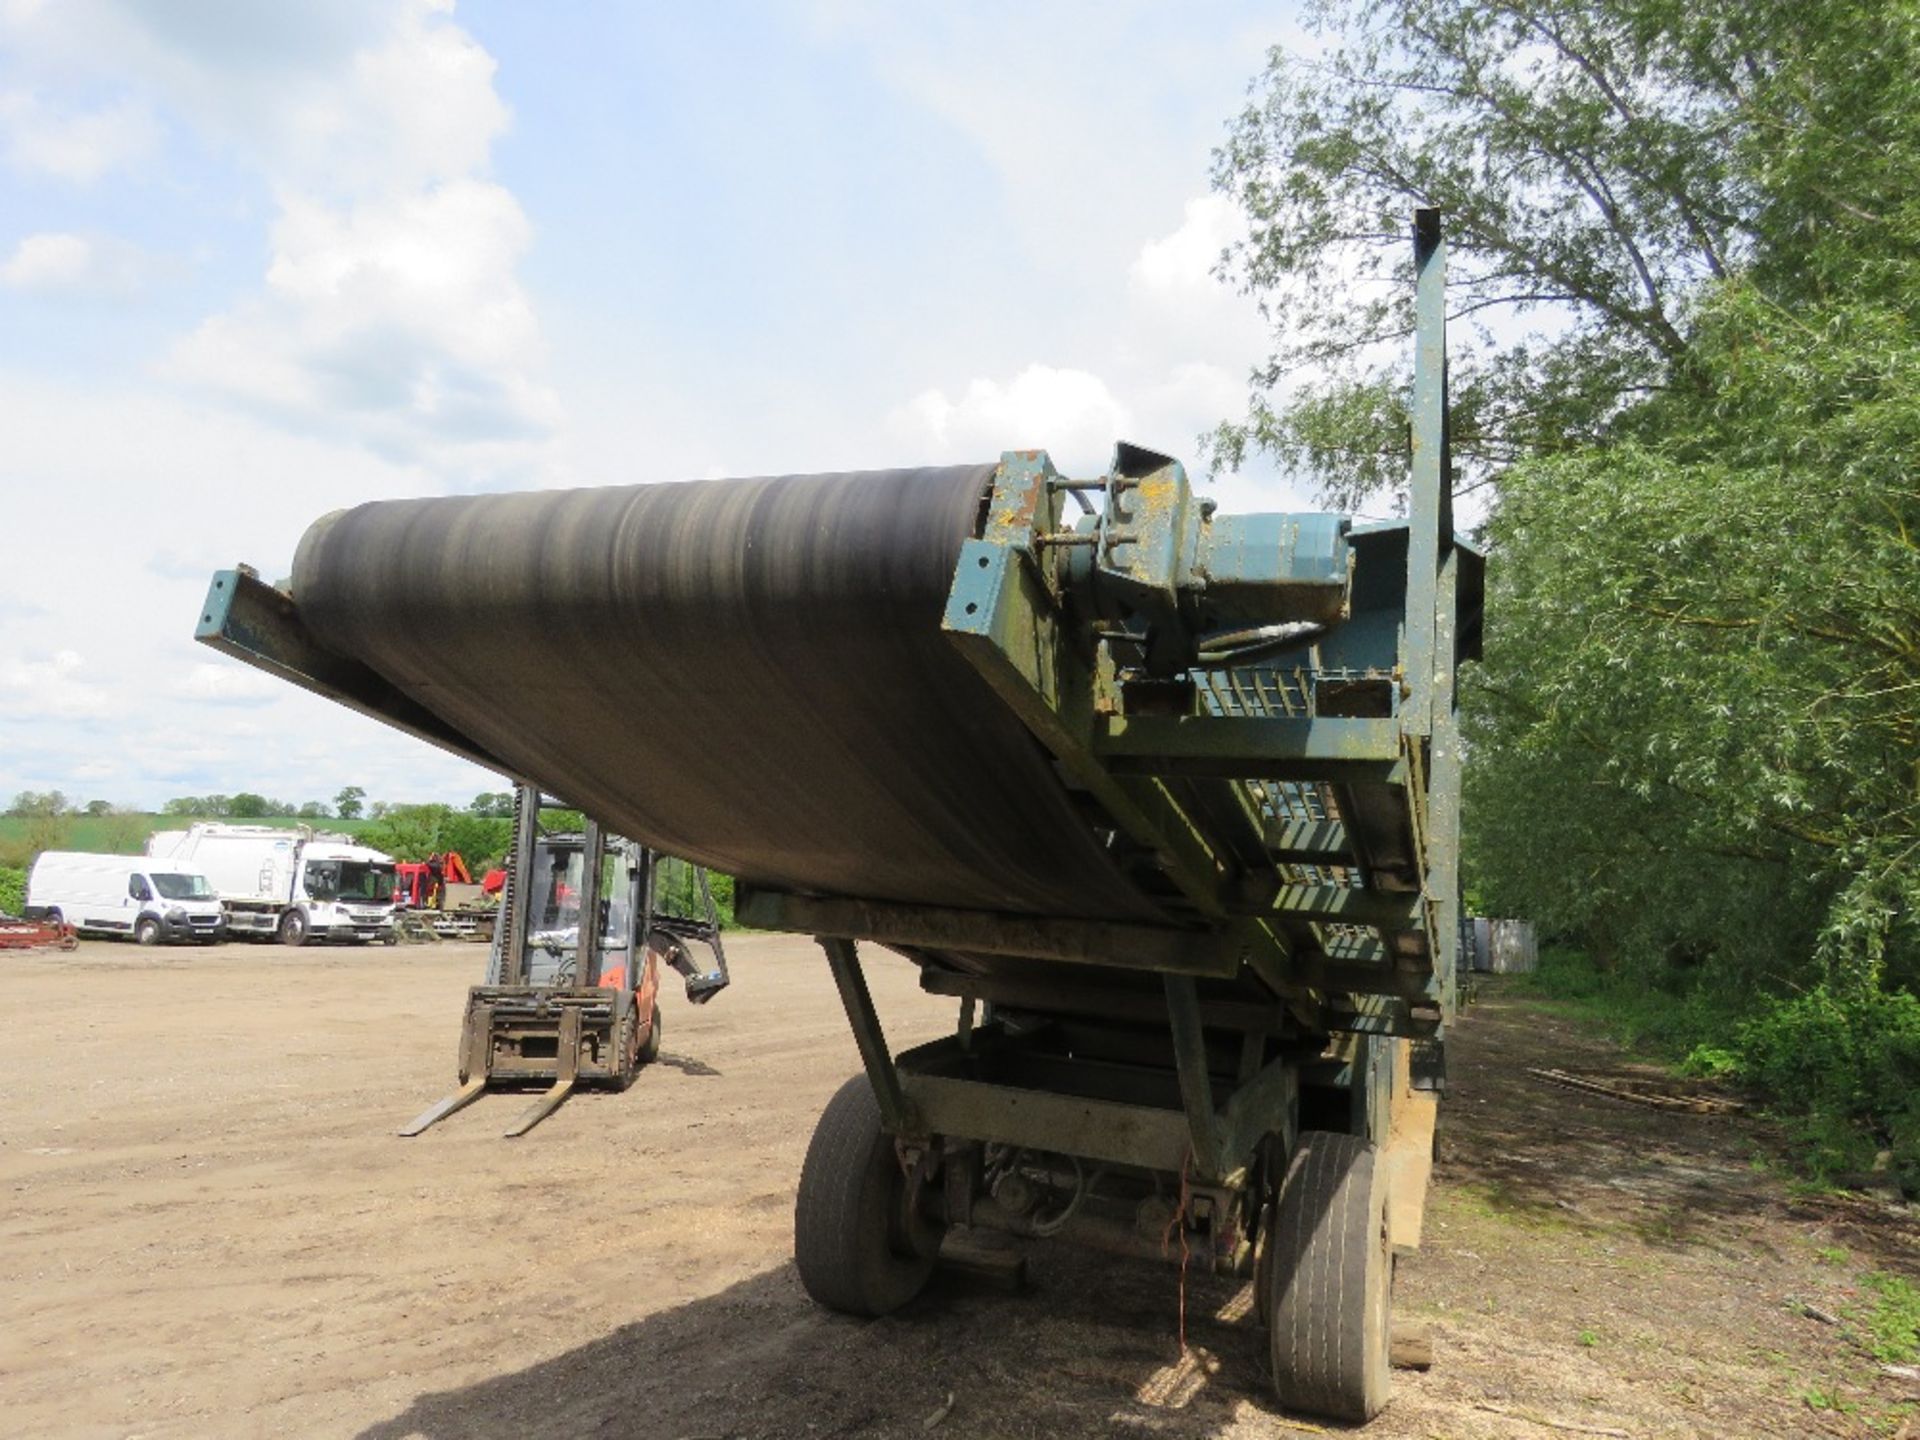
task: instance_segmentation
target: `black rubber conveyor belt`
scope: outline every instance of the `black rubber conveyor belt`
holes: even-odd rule
[[[939,625],[960,545],[972,532],[995,467],[977,466],[375,502],[323,518],[306,532],[296,558],[292,587],[305,624],[330,648],[360,660],[533,781],[591,812],[612,830],[727,873],[782,888],[904,902],[1094,918],[1152,917],[1157,911],[1115,868],[1032,737],[944,636]]]

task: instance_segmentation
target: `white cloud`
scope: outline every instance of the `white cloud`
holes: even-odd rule
[[[0,267],[0,283],[10,288],[33,293],[122,298],[134,297],[144,289],[153,269],[152,258],[137,246],[118,239],[65,232],[40,232],[23,237]]]
[[[147,156],[155,146],[159,130],[145,106],[125,99],[96,110],[73,112],[51,107],[30,92],[0,93],[0,125],[8,164],[23,171],[43,173],[78,182],[90,182],[110,170],[125,167]]]
[[[112,798],[155,805],[172,795],[248,789],[299,800],[328,797],[344,783],[364,784],[379,798],[458,800],[500,786],[483,772],[211,651],[192,640],[211,572],[247,560],[271,581],[288,574],[294,546],[308,522],[341,505],[431,492],[433,478],[365,451],[295,434],[229,408],[187,403],[149,387],[97,387],[84,392],[53,378],[13,369],[0,372],[0,483],[20,535],[47,537],[83,535],[88,584],[74,584],[75,548],[69,544],[15,544],[0,571],[0,796],[24,789],[77,788],[80,768],[106,759],[116,764]]]
[[[1074,472],[1097,473],[1104,468],[1116,440],[1127,438],[1132,424],[1130,413],[1101,378],[1087,371],[1030,364],[1006,382],[976,377],[954,399],[938,388],[925,390],[889,415],[889,428],[903,443],[916,447],[916,458],[948,461],[995,460],[1004,449],[1039,447],[1047,449],[1057,467]]]
[[[1262,353],[1267,334],[1254,304],[1213,273],[1224,250],[1245,236],[1244,218],[1228,197],[1210,194],[1185,201],[1180,226],[1142,245],[1128,269],[1127,288],[1130,309],[1143,344],[1177,361],[1200,360],[1217,367],[1243,369]]]
[[[59,4],[13,5],[0,10],[0,31],[9,49],[40,75],[62,75],[110,85],[130,96],[104,113],[138,109],[150,99],[280,184],[348,193],[378,182],[393,189],[418,186],[480,168],[507,121],[507,110],[492,89],[493,59],[451,16],[451,0],[308,0],[304,3],[259,4],[257,0],[199,0],[193,4],[152,4],[137,0],[62,0]],[[24,110],[44,122],[53,112],[29,95]]]
[[[1212,298],[1222,286],[1213,273],[1224,250],[1246,234],[1243,217],[1228,196],[1210,194],[1186,201],[1181,225],[1169,234],[1144,244],[1129,270],[1129,284],[1140,294],[1167,299],[1190,299],[1199,294]]]
[[[455,472],[500,467],[544,438],[559,420],[558,401],[537,375],[543,346],[534,312],[513,271],[530,238],[526,219],[508,191],[486,181],[460,179],[339,209],[291,194],[273,231],[273,254],[264,293],[204,322],[174,349],[169,374],[301,430],[351,437],[390,457],[427,460]]]
[[[79,674],[87,665],[79,653],[64,649],[43,660],[22,660],[0,665],[0,713],[71,720],[101,716],[109,711],[108,691]]]
[[[237,661],[222,663],[196,663],[171,687],[175,695],[198,702],[231,705],[254,705],[271,703],[285,694],[286,685],[259,671],[244,667]]]
[[[250,0],[211,0],[188,8],[120,0],[70,0],[0,18],[0,34],[39,60],[41,71],[91,75],[151,101],[260,174],[278,205],[263,288],[204,320],[174,347],[162,370],[173,381],[296,431],[361,444],[387,457],[426,463],[455,485],[495,484],[536,474],[560,412],[547,383],[539,326],[515,270],[531,242],[531,226],[513,194],[487,176],[491,150],[511,118],[494,85],[494,58],[453,19],[451,0],[360,1],[262,6]],[[70,239],[41,257],[22,256],[23,274],[77,273],[84,263]]]

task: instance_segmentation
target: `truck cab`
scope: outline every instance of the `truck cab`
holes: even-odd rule
[[[156,832],[148,842],[148,854],[195,866],[206,875],[224,907],[231,934],[298,945],[321,940],[348,943],[395,943],[394,912],[395,866],[391,856],[355,843],[345,835],[317,834],[304,826],[294,829],[201,822],[183,831]]]

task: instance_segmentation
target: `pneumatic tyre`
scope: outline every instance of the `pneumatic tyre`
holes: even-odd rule
[[[1357,1423],[1371,1418],[1386,1406],[1390,1391],[1390,1317],[1392,1262],[1388,1224],[1386,1169],[1375,1146],[1360,1137],[1329,1132],[1303,1131],[1270,1216],[1265,1254],[1270,1356],[1279,1401],[1289,1409]]]
[[[938,1231],[909,1234],[905,1181],[892,1138],[882,1130],[879,1107],[866,1075],[857,1075],[844,1084],[828,1103],[814,1132],[803,1166],[795,1207],[795,1258],[801,1281],[813,1300],[835,1311],[874,1318],[898,1309],[919,1294],[931,1276],[938,1253]]]
[[[660,1010],[657,1003],[653,1007],[647,1036],[638,1049],[637,1062],[643,1065],[655,1061],[660,1054],[663,1035],[663,1024]]]
[[[158,944],[161,938],[161,927],[158,921],[150,917],[142,917],[134,927],[133,936],[137,944],[150,947]]]
[[[296,947],[304,945],[308,938],[308,921],[303,911],[291,910],[281,918],[278,929],[278,938],[280,943],[287,946]]]

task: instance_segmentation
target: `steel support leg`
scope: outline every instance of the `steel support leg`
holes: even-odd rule
[[[896,1136],[912,1136],[919,1129],[892,1058],[860,964],[855,943],[845,938],[817,937],[827,959],[878,1102],[885,1130]]]
[[[1195,984],[1191,976],[1169,974],[1164,977],[1180,1090],[1188,1121],[1194,1167],[1200,1178],[1207,1182],[1219,1181],[1221,1162],[1219,1132],[1216,1119],[1199,1004]]]

